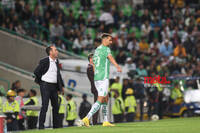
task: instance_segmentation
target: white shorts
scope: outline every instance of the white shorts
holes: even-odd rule
[[[105,96],[103,97],[107,96],[108,92],[109,84],[109,80],[107,79],[103,79],[105,80],[99,80],[95,81],[95,86],[98,92],[98,96]]]

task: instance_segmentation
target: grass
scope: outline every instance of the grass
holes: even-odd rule
[[[52,129],[40,130],[32,130],[24,131],[23,133],[67,133],[65,132],[74,133],[196,133],[200,132],[200,117],[195,117],[193,118],[184,118],[170,119],[166,119],[153,122],[154,121],[148,122],[142,122],[126,123],[116,124],[116,126],[114,127],[102,127],[101,125],[89,127],[90,128],[84,127],[73,127],[58,129],[50,130]]]

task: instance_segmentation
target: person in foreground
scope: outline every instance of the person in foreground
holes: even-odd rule
[[[98,92],[98,98],[96,102],[93,105],[87,116],[80,121],[81,124],[87,127],[91,126],[90,125],[90,121],[89,120],[100,108],[102,105],[103,122],[103,126],[115,126],[108,121],[108,105],[107,107],[108,100],[108,96],[109,78],[110,62],[114,64],[114,65],[117,69],[118,72],[122,72],[121,68],[116,62],[114,58],[112,57],[110,48],[109,47],[112,43],[112,37],[110,34],[104,33],[102,35],[102,44],[98,47],[96,49],[93,57],[94,67],[94,75],[95,85]]]

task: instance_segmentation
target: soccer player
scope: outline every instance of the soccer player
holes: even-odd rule
[[[112,57],[110,48],[108,46],[112,44],[112,37],[110,34],[104,33],[102,35],[101,41],[102,39],[102,44],[98,47],[96,49],[93,57],[94,67],[94,74],[95,86],[98,92],[98,98],[96,102],[93,105],[90,111],[86,117],[81,120],[83,121],[81,121],[83,125],[89,127],[90,125],[89,120],[100,108],[102,105],[103,121],[103,126],[114,126],[114,125],[108,122],[108,105],[107,107],[108,100],[108,96],[109,78],[110,62],[114,64],[114,65],[117,69],[118,72],[122,72],[121,68],[116,62],[114,58]]]

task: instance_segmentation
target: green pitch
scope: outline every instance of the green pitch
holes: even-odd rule
[[[58,129],[50,130],[52,129],[40,130],[31,130],[23,132],[24,133],[69,133],[200,133],[200,117],[197,117],[193,118],[185,118],[173,119],[169,119],[161,120],[153,122],[154,121],[148,122],[140,122],[128,123],[116,124],[116,126],[114,127],[103,127],[99,125],[100,126],[93,126],[88,128],[86,127],[74,127]]]

